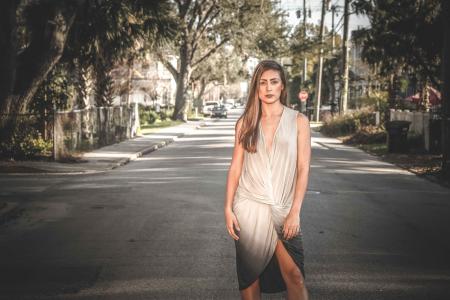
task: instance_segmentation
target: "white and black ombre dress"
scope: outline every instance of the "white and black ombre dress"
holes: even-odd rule
[[[242,171],[234,198],[233,205],[233,210],[236,216],[240,227],[240,231],[236,231],[240,239],[235,241],[236,251],[236,260],[239,288],[241,290],[247,288],[259,277],[261,292],[272,293],[284,291],[286,287],[281,275],[275,253],[276,244],[278,239],[282,240],[285,247],[304,276],[302,238],[301,234],[289,240],[283,239],[282,228],[285,218],[290,210],[294,196],[297,173],[297,111],[284,106],[283,112],[273,137],[272,148],[268,153],[261,124],[259,122],[259,133],[256,154],[245,151]]]

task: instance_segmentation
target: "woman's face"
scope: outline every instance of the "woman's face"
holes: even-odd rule
[[[281,93],[284,87],[282,82],[280,76],[279,72],[275,70],[267,70],[263,72],[259,81],[259,87],[258,94],[261,101],[270,104],[279,101]]]

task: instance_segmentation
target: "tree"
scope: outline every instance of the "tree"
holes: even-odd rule
[[[1,140],[7,140],[14,131],[17,115],[26,112],[28,106],[37,90],[51,69],[56,65],[63,53],[68,33],[74,21],[78,7],[82,1],[21,1],[8,0],[0,2],[0,17],[2,24],[0,28],[0,57],[2,69],[0,71],[0,111],[3,115],[0,119],[0,136]],[[18,24],[17,15],[21,14],[25,27],[21,28]],[[22,36],[23,40],[19,40],[18,36]]]
[[[260,22],[266,18],[260,16],[264,14],[271,18],[272,4],[268,1],[252,0],[248,1],[240,0],[225,0],[221,1],[215,0],[208,1],[194,0],[176,0],[176,18],[179,25],[179,32],[173,43],[172,52],[159,50],[158,58],[172,74],[177,84],[175,109],[172,118],[181,120],[186,111],[186,94],[192,73],[199,65],[227,43],[234,44],[236,51],[243,51],[250,48],[245,45],[249,42],[255,48],[256,37],[260,32],[259,28],[266,26],[268,22]],[[276,39],[271,40],[267,39],[258,45],[263,52],[269,49],[277,49]],[[178,56],[179,61],[177,66],[173,66],[169,61],[166,54],[174,54]],[[262,49],[269,44],[273,46]],[[258,26],[258,22],[264,24]]]
[[[356,32],[355,38],[362,43],[363,48],[362,55],[366,62],[377,67],[380,73],[387,76],[399,69],[412,70],[424,81],[428,80],[435,86],[440,86],[440,74],[441,50],[443,45],[442,12],[439,0],[420,1],[398,0],[378,0],[374,1],[364,0],[355,0],[353,4],[355,11],[367,15],[370,21],[370,28],[362,29]]]
[[[130,1],[108,0],[99,1],[77,0],[60,1],[44,0],[29,1],[25,0],[7,0],[0,2],[0,18],[2,23],[0,27],[0,58],[2,67],[0,74],[0,111],[2,115],[0,122],[0,135],[3,140],[8,140],[14,132],[17,114],[25,113],[36,92],[49,73],[61,59],[71,68],[79,82],[77,90],[80,95],[84,87],[83,76],[91,66],[96,80],[98,104],[103,104],[108,94],[107,89],[111,86],[108,73],[115,62],[128,58],[138,52],[137,40],[159,44],[167,38],[173,37],[175,25],[168,16],[170,8],[168,1],[164,0],[142,1]]]
[[[65,54],[63,58],[71,63],[76,73],[89,69],[95,82],[95,98],[97,106],[110,105],[110,100],[107,96],[110,92],[108,88],[113,83],[110,73],[113,68],[119,64],[132,66],[132,62],[142,51],[144,44],[162,44],[174,36],[176,27],[169,14],[172,7],[168,1],[130,1],[110,0],[108,1],[93,1],[85,4],[85,6],[77,16],[74,27],[69,37]]]
[[[197,92],[194,96],[194,101],[198,106],[203,104],[202,97],[208,84],[212,82],[223,84],[226,92],[226,84],[230,84],[235,83],[239,79],[243,79],[247,76],[244,71],[244,66],[240,57],[233,47],[230,46],[221,48],[208,59],[204,61],[192,72],[191,79],[191,84],[197,87]]]

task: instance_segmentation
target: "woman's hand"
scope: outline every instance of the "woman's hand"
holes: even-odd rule
[[[300,216],[298,213],[294,213],[290,212],[286,217],[286,218],[283,225],[283,237],[287,240],[291,239],[295,236],[299,234],[300,228]]]
[[[229,234],[234,240],[238,240],[239,238],[236,233],[234,229],[235,227],[239,232],[240,230],[240,228],[236,217],[232,210],[225,210],[225,220],[227,229]]]

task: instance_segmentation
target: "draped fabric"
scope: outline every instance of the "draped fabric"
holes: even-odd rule
[[[241,229],[238,233],[240,239],[235,242],[237,271],[240,290],[247,288],[259,277],[261,292],[272,293],[286,290],[279,268],[275,253],[275,248],[279,238],[304,276],[303,259],[303,250],[301,234],[290,240],[283,239],[282,228],[284,220],[290,210],[294,196],[297,173],[297,111],[283,105],[283,111],[273,137],[272,148],[268,150],[260,121],[256,154],[245,151],[243,166],[233,203],[233,209]]]

